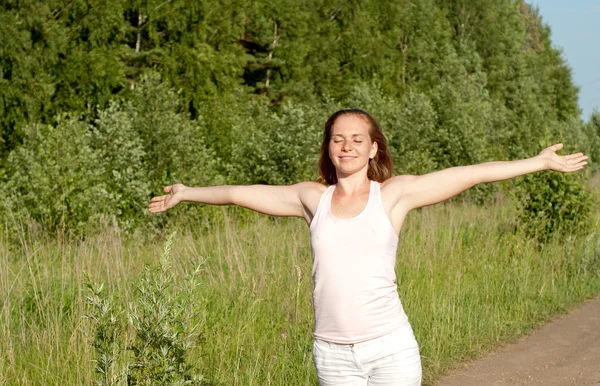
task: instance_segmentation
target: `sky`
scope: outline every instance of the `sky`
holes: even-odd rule
[[[531,4],[538,7],[544,23],[551,27],[551,37],[554,47],[559,48],[563,51],[563,56],[571,69],[574,83],[580,87],[579,94],[579,105],[582,110],[581,118],[585,121],[589,120],[590,116],[595,108],[600,111],[600,0],[527,0]]]

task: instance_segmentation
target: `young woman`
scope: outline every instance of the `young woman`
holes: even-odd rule
[[[303,217],[309,226],[312,251],[314,288],[313,297],[315,319],[313,356],[319,381],[322,386],[337,385],[387,386],[392,385],[421,385],[421,366],[418,346],[398,296],[394,268],[399,231],[409,210],[445,201],[479,183],[498,181],[542,170],[572,172],[582,169],[587,163],[583,153],[560,156],[555,153],[562,148],[562,144],[552,145],[534,157],[516,161],[490,162],[476,165],[455,167],[419,176],[405,175],[392,177],[393,165],[381,127],[370,114],[358,109],[336,111],[326,122],[321,150],[320,168],[321,178],[328,186],[315,182],[303,182],[288,186],[236,186],[192,187],[176,184],[164,188],[165,195],[152,198],[149,208],[152,213],[164,212],[182,202],[194,202],[216,205],[239,205],[267,215]]]

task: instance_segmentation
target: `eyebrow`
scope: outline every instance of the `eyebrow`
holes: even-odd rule
[[[364,138],[364,134],[356,133],[351,135],[353,136],[351,137],[359,136],[363,136]],[[345,137],[342,134],[332,134],[332,137],[336,136]]]

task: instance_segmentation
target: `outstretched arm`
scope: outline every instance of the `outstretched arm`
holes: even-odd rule
[[[181,202],[193,202],[214,205],[238,205],[267,215],[280,216],[311,217],[306,208],[314,201],[315,192],[324,189],[323,185],[312,182],[304,182],[293,185],[283,186],[253,185],[239,186],[189,187],[182,184],[167,186],[163,189],[166,194],[152,198],[149,207],[150,212],[155,213],[162,212],[174,207]]]
[[[536,156],[531,158],[513,161],[507,161],[491,162],[468,166],[454,167],[419,176],[399,176],[391,183],[397,186],[399,190],[398,201],[408,210],[438,203],[448,199],[470,188],[479,183],[499,181],[542,170],[552,170],[562,172],[573,172],[584,168],[588,157],[580,153],[563,156],[558,156],[555,152],[563,148],[562,143],[546,148]]]

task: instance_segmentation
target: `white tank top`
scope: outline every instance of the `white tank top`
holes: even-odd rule
[[[383,208],[379,183],[371,180],[368,203],[362,212],[355,217],[348,219],[336,218],[331,212],[331,200],[335,185],[328,187],[321,197],[314,217],[310,225],[310,237],[313,259],[313,276],[314,284],[313,301],[315,320],[315,338],[339,344],[353,344],[376,338],[401,328],[408,324],[408,319],[402,307],[397,291],[395,266],[398,238]]]

